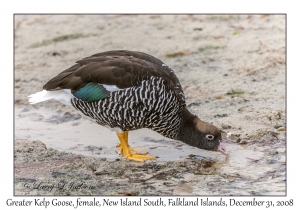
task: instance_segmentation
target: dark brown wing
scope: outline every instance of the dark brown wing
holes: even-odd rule
[[[172,69],[167,66],[160,60],[152,56],[145,53],[133,51],[117,50],[119,51],[108,51],[92,55],[76,62],[77,64],[62,72],[53,78],[44,85],[43,89],[48,90],[71,89],[73,93],[91,82],[100,84],[115,85],[121,89],[141,85],[141,81],[145,80],[149,80],[151,76],[163,78],[166,86],[170,89],[176,92],[184,104],[184,96],[178,79],[172,70]]]

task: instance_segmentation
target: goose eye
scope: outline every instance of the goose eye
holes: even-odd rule
[[[214,138],[214,136],[209,134],[207,136],[206,134],[206,139],[211,140],[215,139]]]

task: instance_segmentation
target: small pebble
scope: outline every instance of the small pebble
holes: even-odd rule
[[[238,143],[241,144],[246,144],[248,143],[244,140],[242,140]]]
[[[231,127],[231,126],[226,124],[222,124],[222,128],[225,129],[230,129]]]
[[[278,161],[274,160],[270,160],[266,163],[270,164],[274,164]]]
[[[276,130],[279,131],[286,131],[286,128],[284,127],[280,127]]]

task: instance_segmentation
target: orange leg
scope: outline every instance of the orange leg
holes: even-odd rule
[[[117,135],[120,141],[120,144],[118,145],[120,148],[120,152],[125,158],[137,161],[143,161],[147,159],[153,159],[157,158],[155,156],[151,156],[143,154],[140,154],[136,151],[131,148],[130,147],[128,143],[128,131],[123,131],[125,132],[117,132]]]
[[[124,131],[125,135],[125,142],[127,146],[128,146],[131,153],[133,154],[146,155],[147,153],[148,152],[140,153],[129,146],[128,141],[128,131]],[[121,147],[121,143],[116,146],[121,148],[120,149],[119,153],[122,154],[123,154],[123,148]]]

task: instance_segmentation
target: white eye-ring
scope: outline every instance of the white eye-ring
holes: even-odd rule
[[[207,136],[206,134],[206,139],[211,140],[215,139],[214,138],[214,136],[209,134]]]

